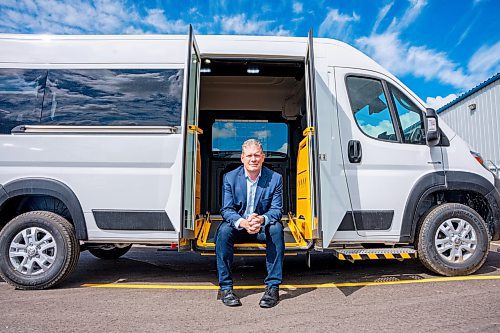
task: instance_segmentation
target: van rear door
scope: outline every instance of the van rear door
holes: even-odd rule
[[[183,180],[182,185],[183,197],[181,221],[181,230],[179,242],[179,248],[189,248],[187,240],[194,239],[194,226],[197,213],[196,196],[196,189],[199,185],[196,181],[199,167],[198,158],[199,148],[198,135],[202,133],[198,125],[200,67],[201,59],[199,50],[193,33],[192,26],[189,27],[188,46],[186,65],[186,74],[184,79],[183,112],[184,119],[183,128],[184,137]]]

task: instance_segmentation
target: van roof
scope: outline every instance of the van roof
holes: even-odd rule
[[[185,60],[185,42],[188,35],[56,35],[0,34],[0,48],[6,52],[0,53],[0,63],[27,64],[35,65],[60,64],[79,64],[132,63],[157,64],[174,63],[183,64]],[[306,52],[307,42],[307,37],[259,36],[233,35],[195,35],[201,53],[205,56],[210,56],[261,57],[290,57],[303,58]],[[330,58],[332,63],[338,66],[363,68],[386,72],[383,68],[363,53],[347,44],[337,40],[322,38],[315,38],[315,58]],[[9,67],[4,64],[0,67]]]

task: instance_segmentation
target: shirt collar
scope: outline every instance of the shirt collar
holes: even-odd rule
[[[262,168],[259,173],[259,174],[254,182],[253,180],[252,180],[248,174],[245,168],[244,171],[246,180],[251,182],[254,183],[259,181],[262,171]]]

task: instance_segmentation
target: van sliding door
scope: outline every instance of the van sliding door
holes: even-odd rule
[[[189,31],[186,67],[186,74],[184,80],[183,112],[184,118],[183,130],[184,138],[184,160],[182,189],[183,193],[183,198],[181,222],[181,231],[179,243],[181,249],[188,244],[187,240],[194,238],[194,228],[196,216],[196,186],[198,139],[198,135],[202,133],[198,126],[200,66],[201,61],[200,54],[193,32],[191,25]]]
[[[305,60],[306,69],[305,73],[306,85],[306,97],[307,119],[307,128],[304,132],[304,136],[308,137],[309,167],[310,191],[310,206],[312,238],[317,239],[321,238],[320,231],[320,222],[318,218],[320,210],[320,187],[318,151],[317,129],[316,91],[313,44],[312,29],[310,29],[308,37],[308,43]]]

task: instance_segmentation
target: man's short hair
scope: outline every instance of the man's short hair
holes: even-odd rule
[[[263,149],[262,144],[259,140],[255,139],[247,139],[242,145],[242,154],[244,153],[244,149],[251,146],[257,146],[263,153]]]

